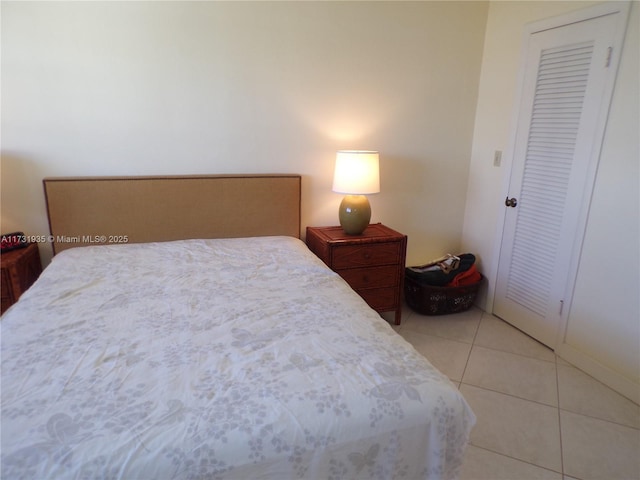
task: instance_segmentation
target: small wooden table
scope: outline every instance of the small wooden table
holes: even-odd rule
[[[406,257],[407,236],[400,233],[382,224],[370,224],[361,235],[346,235],[341,227],[306,227],[306,242],[308,247],[333,270],[345,279],[354,290],[377,312],[395,311],[395,324],[399,325],[401,321],[402,295]]]
[[[0,253],[1,273],[1,313],[3,313],[18,300],[21,295],[33,284],[40,274],[42,270],[38,247],[38,243],[31,243],[27,247]]]

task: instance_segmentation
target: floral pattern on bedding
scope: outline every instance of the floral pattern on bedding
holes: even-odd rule
[[[30,290],[2,317],[2,403],[1,472],[3,478],[102,478],[106,479],[293,478],[456,478],[475,417],[457,389],[408,344],[341,279],[313,255],[301,241],[283,236],[247,239],[195,240],[137,245],[119,245],[68,249],[57,256]]]

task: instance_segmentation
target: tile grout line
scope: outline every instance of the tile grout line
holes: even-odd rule
[[[545,470],[549,472],[557,473],[561,475],[565,475],[562,472],[557,470],[533,463],[532,462],[515,457],[493,450],[489,448],[473,444],[473,443],[469,442],[469,444],[476,448],[487,451],[500,456],[506,458],[520,462],[531,466],[536,468]],[[571,477],[577,480],[582,480],[575,477]]]
[[[555,371],[556,375],[557,405],[558,427],[560,446],[561,474],[566,477],[564,462],[564,451],[562,430],[562,426],[560,402],[560,391],[558,365],[558,357],[559,356],[555,355]]]
[[[482,312],[478,321],[471,343],[471,347],[467,356],[466,362],[461,375],[460,382],[460,387],[462,386],[465,374],[469,364],[470,358],[474,348],[475,344],[476,338],[478,334],[485,312]]]
[[[565,412],[590,419],[603,422],[625,428],[634,429],[632,430],[640,431],[640,427],[636,427],[623,423],[599,417],[592,415],[579,412],[571,410],[567,408],[559,408],[560,412]]]
[[[477,385],[471,383],[460,381],[461,385],[469,386],[483,390],[489,392],[495,393],[501,395],[507,396],[515,399],[520,400],[555,409],[558,409],[558,407],[554,405],[547,404],[540,401],[526,398],[509,393],[497,390],[483,386]]]
[[[473,344],[469,342],[444,336],[431,333],[425,333],[409,329],[407,330],[403,330],[409,334],[422,336],[434,338],[439,340],[443,340],[457,343],[469,346],[469,345],[473,346]]]
[[[555,360],[548,360],[534,356],[526,355],[519,353],[486,346],[480,344],[476,345],[474,343],[474,346],[490,350],[497,352],[510,354],[515,355],[521,358],[536,360],[544,362],[551,364],[555,364]]]

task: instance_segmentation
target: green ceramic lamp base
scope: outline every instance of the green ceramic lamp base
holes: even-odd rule
[[[340,224],[346,234],[351,235],[360,235],[366,228],[369,224],[371,217],[371,209],[369,201],[365,195],[346,195],[341,202],[339,209],[339,218]]]

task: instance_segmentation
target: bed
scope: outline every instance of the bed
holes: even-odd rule
[[[456,387],[419,354],[333,272],[314,256],[300,239],[300,176],[198,177],[196,187],[192,177],[107,179],[51,179],[44,182],[56,255],[33,286],[2,316],[2,431],[1,446],[2,478],[216,479],[456,478],[475,417]],[[172,189],[193,191],[226,190],[223,196],[237,196],[237,180],[245,187],[241,196],[277,197],[248,207],[221,200],[226,215],[242,219],[205,231],[201,224],[211,223],[201,209],[195,229],[181,217],[178,230],[166,210],[158,241],[146,237],[158,202]],[[102,190],[119,192],[118,202],[143,195],[136,207],[142,214],[116,208]],[[269,217],[268,229],[253,223],[254,217]]]

